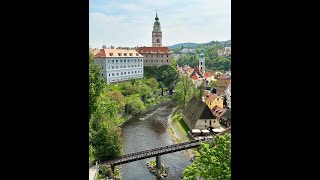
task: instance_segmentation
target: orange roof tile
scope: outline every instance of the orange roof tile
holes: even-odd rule
[[[189,68],[190,70],[190,66],[186,65],[184,65],[182,69],[185,71],[187,71]]]
[[[199,68],[197,65],[194,69],[194,72],[198,72],[196,73],[203,75],[203,73]]]
[[[197,75],[195,74],[193,74],[193,76],[192,74],[190,78],[194,80],[198,80],[199,79]]]
[[[205,72],[204,75],[205,78],[209,77],[214,76],[214,74],[210,72]]]
[[[100,49],[99,51],[95,52],[94,57],[144,57],[136,51],[135,50],[119,49]]]
[[[187,71],[191,73],[195,70],[193,68],[189,68]]]
[[[212,101],[213,101],[219,96],[217,94],[209,93],[208,92],[205,96],[205,99]]]
[[[217,117],[221,117],[224,113],[225,115],[225,113],[227,109],[222,108],[216,105],[217,106],[214,106],[211,110],[211,111],[213,114],[214,115]]]
[[[219,79],[228,79],[229,78],[230,79],[229,75],[228,77],[225,73],[216,78]]]

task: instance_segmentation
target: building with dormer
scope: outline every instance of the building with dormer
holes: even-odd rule
[[[114,82],[118,82],[127,80],[132,79],[143,78],[143,56],[134,50],[122,49],[96,49],[93,50],[94,54],[94,63],[101,67],[102,76],[106,79],[107,84]]]
[[[161,27],[157,13],[156,14],[155,21],[153,26],[152,37],[152,47],[139,47],[138,46],[137,51],[144,56],[144,66],[156,66],[169,65],[171,64],[172,52],[168,47],[163,47],[162,44],[162,34]]]

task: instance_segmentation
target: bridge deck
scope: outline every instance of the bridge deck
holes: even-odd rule
[[[197,147],[199,146],[201,142],[207,142],[211,140],[207,139],[203,139],[201,140],[194,140],[190,142],[185,142],[183,143],[170,145],[166,146],[138,152],[128,154],[124,155],[119,158],[112,160],[106,161],[100,163],[111,165],[113,166],[127,163],[147,158],[161,155],[175,152],[188,149]]]

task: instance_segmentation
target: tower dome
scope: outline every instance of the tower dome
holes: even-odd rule
[[[202,50],[199,56],[201,57],[199,58],[203,58],[204,56],[203,50]]]

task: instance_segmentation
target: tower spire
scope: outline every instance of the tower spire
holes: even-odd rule
[[[157,9],[156,11],[156,15],[155,19],[156,21],[159,20],[157,13]]]

